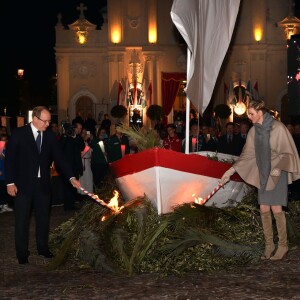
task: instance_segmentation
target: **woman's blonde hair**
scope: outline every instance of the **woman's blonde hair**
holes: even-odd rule
[[[251,100],[248,105],[248,109],[251,108],[252,108],[256,111],[262,111],[264,115],[265,111],[266,112],[270,113],[273,117],[275,119],[279,121],[280,121],[280,117],[278,112],[270,109],[266,108],[265,103],[263,100]]]
[[[265,107],[265,102],[262,100],[251,100],[248,105],[248,109],[251,108],[252,108],[256,111],[260,111],[260,110],[264,113],[269,110]]]

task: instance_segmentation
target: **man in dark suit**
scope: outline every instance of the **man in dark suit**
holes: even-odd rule
[[[226,134],[222,135],[219,139],[218,148],[218,152],[232,155],[239,156],[241,152],[243,146],[242,145],[241,136],[238,136],[234,134],[234,123],[229,121],[226,125]]]
[[[20,264],[24,264],[28,263],[29,249],[29,224],[32,207],[35,211],[36,231],[36,238],[37,250],[39,254],[47,258],[54,257],[48,248],[49,225],[51,194],[50,167],[53,161],[59,166],[64,176],[68,178],[73,186],[78,189],[81,187],[80,183],[74,176],[71,167],[65,162],[56,138],[54,134],[50,130],[46,130],[51,122],[51,115],[47,108],[39,105],[32,110],[32,122],[24,126],[14,130],[7,145],[6,160],[5,166],[7,191],[9,195],[14,197],[15,225],[15,244],[17,257]]]
[[[241,129],[240,135],[242,139],[241,140],[241,151],[244,146],[247,138],[247,136],[249,129],[250,125],[249,122],[245,121],[242,121],[240,125],[240,129]]]
[[[130,152],[130,148],[128,136],[123,134],[119,129],[119,126],[121,126],[121,124],[117,124],[115,127],[115,134],[111,135],[107,142],[105,146],[106,148],[107,156],[109,164],[110,163],[120,159],[124,156],[122,155],[129,154]],[[122,147],[126,147],[125,148],[124,154],[122,148]]]
[[[82,127],[82,123],[75,123],[68,129],[63,128],[63,133],[59,143],[61,147],[64,156],[64,160],[69,163],[72,168],[73,175],[77,180],[83,173],[83,166],[82,162],[81,153],[85,147],[85,143],[81,135]],[[75,204],[79,197],[79,195],[75,189],[69,184],[68,178],[63,178],[62,182],[64,203],[64,211],[77,209]],[[58,166],[58,171],[61,172],[60,168]],[[62,126],[65,127],[66,125]]]

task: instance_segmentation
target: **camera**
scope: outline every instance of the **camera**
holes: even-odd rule
[[[64,123],[66,122],[62,123],[62,128],[64,129],[64,133],[66,136],[73,137],[75,134],[75,126],[69,123]]]

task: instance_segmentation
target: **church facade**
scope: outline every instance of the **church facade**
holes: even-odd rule
[[[178,80],[184,86],[186,70],[186,46],[172,22],[170,14],[173,0],[146,0],[142,3],[137,0],[108,0],[107,11],[103,13],[104,23],[100,29],[85,19],[84,11],[89,8],[81,4],[79,9],[79,19],[70,24],[62,24],[60,15],[56,27],[56,38],[55,51],[57,67],[57,100],[59,122],[73,119],[79,113],[84,117],[90,113],[100,122],[105,113],[110,113],[111,108],[118,104],[128,107],[128,120],[132,115],[137,108],[141,114],[143,123],[149,125],[146,115],[147,107],[152,104],[162,105],[168,112],[168,121],[172,123],[174,111],[185,110],[184,92],[177,95],[172,107],[166,108],[166,101],[163,95],[163,83],[171,78]],[[223,62],[212,97],[211,106],[228,102],[228,92],[225,87],[246,87],[249,83],[256,88],[259,94],[266,102],[267,106],[284,114],[283,108],[287,93],[287,38],[283,28],[277,25],[291,12],[291,6],[285,0],[242,0],[231,44]],[[86,41],[81,44],[78,34],[80,30],[84,31]]]

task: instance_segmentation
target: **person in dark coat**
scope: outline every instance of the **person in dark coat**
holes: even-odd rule
[[[93,151],[92,154],[91,164],[91,168],[92,170],[94,183],[96,187],[99,187],[101,182],[105,177],[108,173],[109,169],[109,165],[108,164],[105,150],[105,146],[108,141],[108,136],[105,129],[99,129],[99,131],[96,136],[92,136],[91,140],[90,145]]]
[[[239,156],[241,152],[243,147],[243,143],[242,139],[240,135],[235,135],[233,129],[234,131],[234,125],[231,121],[226,124],[226,134],[222,135],[219,139],[218,146],[218,152],[232,155]]]
[[[104,114],[104,119],[101,123],[100,129],[101,128],[105,129],[108,135],[109,136],[110,136],[110,132],[111,124],[112,124],[108,114]]]
[[[83,125],[84,123],[84,121],[81,115],[81,112],[78,112],[76,115],[76,116],[72,121],[73,126],[74,124],[79,123]]]
[[[208,134],[206,134],[203,140],[202,151],[212,151],[214,152],[218,150],[218,141],[217,132],[216,128],[210,126],[209,128],[208,126]]]
[[[64,156],[65,162],[66,160],[71,167],[72,165],[72,171],[77,180],[79,180],[79,178],[83,173],[83,166],[81,156],[81,151],[84,151],[85,145],[83,138],[81,137],[82,125],[81,123],[75,123],[72,127],[65,130],[63,128],[63,134],[59,142]],[[69,210],[73,210],[77,209],[75,205],[76,201],[79,200],[78,194],[76,190],[71,188],[67,179],[63,177],[62,183],[63,191],[64,209],[65,211]],[[59,173],[61,173],[59,166],[58,168]]]
[[[115,134],[112,135],[108,140],[105,147],[107,155],[108,162],[110,163],[120,159],[124,156],[122,155],[129,154],[130,152],[130,148],[128,136],[124,135],[121,131],[118,130],[118,126],[116,126],[115,129]],[[122,147],[125,147],[124,152],[122,151]]]
[[[90,112],[87,116],[87,118],[84,123],[83,126],[83,128],[90,132],[91,134],[96,135],[96,127],[97,123],[95,119],[93,117],[91,113]]]
[[[7,190],[8,194],[14,198],[15,224],[15,239],[16,255],[20,264],[24,264],[28,263],[29,249],[29,225],[31,212],[33,207],[35,212],[36,232],[36,241],[38,254],[48,258],[54,257],[48,246],[49,222],[51,194],[50,167],[53,161],[60,167],[61,172],[71,184],[69,184],[78,189],[81,187],[80,183],[75,177],[69,164],[65,161],[57,140],[54,134],[50,130],[46,130],[51,122],[51,115],[48,109],[43,106],[38,106],[33,109],[32,114],[32,122],[22,127],[16,128],[13,132],[7,144],[5,169]]]

